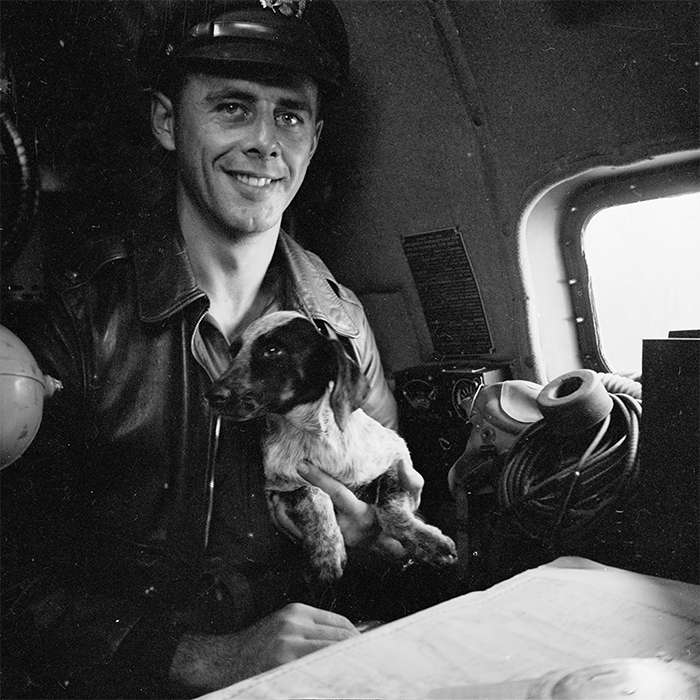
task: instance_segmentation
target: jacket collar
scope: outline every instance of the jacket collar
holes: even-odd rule
[[[339,335],[351,338],[359,337],[360,332],[356,322],[346,308],[348,304],[359,306],[358,301],[341,287],[327,268],[318,257],[306,250],[282,230],[277,246],[286,261],[295,294],[299,307],[312,319],[325,322]]]
[[[161,205],[140,215],[132,237],[140,319],[146,322],[161,322],[200,298],[206,300],[206,294],[198,287],[191,267],[173,208]],[[286,264],[292,292],[298,306],[311,318],[327,323],[338,335],[353,338],[359,336],[359,328],[344,304],[358,305],[357,301],[341,287],[318,257],[307,251],[282,230],[278,242],[278,250]]]
[[[195,300],[206,297],[203,291],[198,287],[186,252],[174,209],[161,205],[145,211],[138,217],[132,240],[138,295],[139,313],[142,320],[148,322],[156,322],[163,321]]]

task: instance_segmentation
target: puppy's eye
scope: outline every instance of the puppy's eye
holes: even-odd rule
[[[265,347],[263,351],[263,356],[266,358],[276,358],[281,356],[285,354],[285,350],[282,347],[274,345],[270,345]]]

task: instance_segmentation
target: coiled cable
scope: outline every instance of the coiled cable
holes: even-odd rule
[[[550,543],[571,543],[583,540],[597,527],[605,516],[617,507],[636,481],[639,469],[638,449],[641,414],[641,401],[626,393],[610,394],[612,407],[604,418],[594,425],[587,425],[583,420],[581,429],[572,428],[571,399],[578,400],[578,393],[575,389],[572,396],[564,396],[565,431],[557,421],[556,400],[548,403],[545,418],[530,425],[519,437],[509,451],[497,485],[497,492],[501,513],[531,538]],[[585,370],[571,375],[588,389],[593,375],[593,381],[599,384],[603,378]],[[640,385],[636,382],[626,387],[637,393]],[[548,385],[539,396],[546,398]],[[599,392],[608,392],[601,382]],[[566,375],[563,386],[573,378]],[[600,405],[600,394],[593,399]]]
[[[612,394],[626,394],[640,401],[642,398],[642,384],[638,381],[632,378],[612,373],[597,373],[604,387]]]

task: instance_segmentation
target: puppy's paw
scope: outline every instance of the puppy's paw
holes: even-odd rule
[[[335,517],[333,504],[329,496],[318,487],[309,487],[308,492],[308,498],[303,506],[297,510],[304,523],[304,546],[312,572],[323,582],[332,582],[340,578],[343,573],[347,557],[342,533]]]
[[[343,574],[347,558],[344,548],[340,549],[337,548],[333,551],[328,550],[322,553],[318,552],[312,553],[310,557],[310,562],[311,566],[319,580],[325,583],[331,583],[341,578]]]
[[[413,557],[437,567],[445,567],[456,563],[457,559],[457,552],[456,547],[452,539],[445,535],[437,528],[433,526],[422,523],[416,529],[412,542],[415,548],[414,551],[410,552]]]

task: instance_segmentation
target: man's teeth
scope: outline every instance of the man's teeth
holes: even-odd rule
[[[273,180],[270,178],[260,178],[242,174],[236,174],[235,177],[237,180],[245,184],[255,187],[263,187],[269,185]]]

